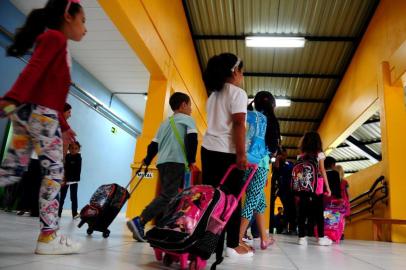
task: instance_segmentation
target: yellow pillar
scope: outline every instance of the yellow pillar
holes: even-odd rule
[[[146,106],[143,130],[142,134],[137,140],[134,159],[132,166],[133,170],[133,174],[140,167],[145,156],[147,147],[155,135],[163,119],[165,119],[168,113],[168,101],[170,94],[170,89],[166,80],[157,80],[151,79],[150,82],[148,92],[148,98]],[[135,194],[129,201],[127,209],[127,217],[131,218],[140,214],[147,204],[155,197],[158,178],[158,173],[154,160],[149,169],[152,177],[144,178],[143,182],[139,185]]]
[[[383,160],[385,163],[386,177],[389,182],[389,191],[390,215],[392,219],[406,219],[406,213],[405,209],[406,199],[406,189],[404,167],[404,156],[406,152],[406,143],[405,139],[406,123],[406,111],[403,88],[399,82],[391,82],[391,69],[388,62],[384,62],[381,66],[381,74],[378,86],[381,102],[381,110],[382,148]],[[406,242],[406,228],[398,225],[392,225],[392,242]]]
[[[101,6],[133,50],[149,71],[151,78],[148,93],[148,97],[142,134],[137,140],[136,149],[132,166],[134,174],[139,167],[142,160],[145,156],[148,144],[150,143],[163,119],[167,117],[170,112],[168,102],[170,94],[175,91],[180,91],[188,94],[192,101],[192,116],[195,120],[200,137],[206,129],[205,114],[205,103],[207,96],[201,77],[201,73],[184,11],[180,0],[172,1],[148,0],[98,0]],[[155,196],[158,172],[154,166],[154,160],[150,167],[153,176],[141,184],[129,201],[127,209],[127,217],[139,215],[144,208]]]

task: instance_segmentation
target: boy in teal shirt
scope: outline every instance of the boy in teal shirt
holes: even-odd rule
[[[190,97],[184,93],[176,92],[170,97],[169,103],[174,113],[173,119],[180,138],[184,138],[184,144],[187,162],[182,147],[178,141],[170,122],[170,118],[166,119],[160,126],[158,131],[155,137],[149,145],[147,151],[147,155],[143,161],[148,166],[157,153],[158,154],[157,167],[159,172],[159,176],[161,189],[160,193],[143,211],[140,215],[127,222],[127,226],[133,234],[133,238],[144,243],[144,228],[146,223],[163,213],[167,205],[172,198],[177,195],[179,189],[182,185],[185,172],[185,164],[189,163],[189,167],[194,167],[198,141],[197,138],[197,132],[195,123],[191,115],[192,110]]]

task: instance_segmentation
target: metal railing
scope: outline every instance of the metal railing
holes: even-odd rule
[[[380,176],[380,177],[376,179],[369,190],[365,192],[350,200],[351,210],[360,209],[356,211],[352,211],[350,218],[365,212],[374,213],[375,205],[379,202],[384,202],[388,196],[388,187],[386,182],[384,176]],[[361,206],[365,206],[363,208],[359,209]],[[382,186],[378,187],[379,183]]]
[[[73,96],[86,105],[97,112],[105,118],[122,129],[130,135],[136,138],[137,136],[141,134],[141,131],[128,123],[99,101],[87,91],[74,82],[71,82],[71,88],[69,92]],[[0,25],[0,32],[4,38],[5,37],[11,42],[14,38],[13,34],[8,31]],[[16,58],[28,64],[28,59],[21,57]],[[8,44],[3,43],[5,42],[0,42],[1,47],[7,48]]]

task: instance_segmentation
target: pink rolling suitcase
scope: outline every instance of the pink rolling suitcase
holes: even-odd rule
[[[220,183],[219,187],[215,188],[207,185],[196,185],[186,189],[177,195],[168,206],[168,209],[158,225],[146,233],[147,240],[154,249],[156,259],[163,262],[167,267],[174,262],[179,262],[181,269],[187,269],[189,260],[189,269],[203,269],[206,265],[206,261],[216,249],[218,240],[222,232],[230,217],[236,208],[240,199],[246,190],[257,169],[257,165],[249,164],[250,173],[238,197],[224,193],[220,188],[224,183],[230,174],[232,170],[236,169],[236,165],[230,166]]]
[[[324,212],[324,234],[332,240],[337,243],[339,243],[341,238],[344,231],[345,223],[345,218],[346,208],[343,200],[339,200],[333,199],[326,206]]]

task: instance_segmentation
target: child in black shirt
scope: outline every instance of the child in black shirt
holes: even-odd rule
[[[65,158],[65,176],[63,185],[61,188],[61,193],[59,211],[59,218],[61,215],[63,208],[64,201],[69,187],[70,187],[70,196],[72,204],[72,217],[75,219],[79,217],[79,215],[77,211],[78,207],[77,196],[78,184],[80,180],[81,168],[82,159],[81,157],[80,150],[81,144],[77,141],[69,145],[69,152]]]

